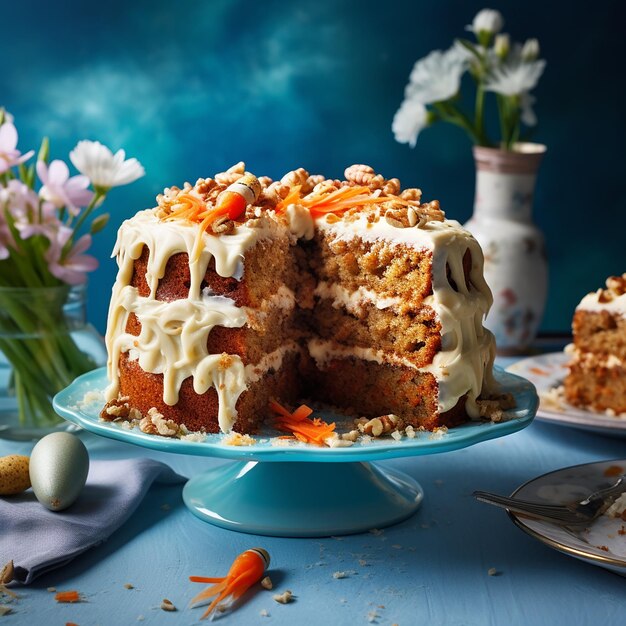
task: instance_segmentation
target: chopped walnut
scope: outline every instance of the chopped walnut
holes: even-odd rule
[[[606,303],[626,293],[626,273],[621,276],[612,276],[606,279],[606,290],[598,289],[598,301],[601,303]]]
[[[396,228],[405,228],[409,226],[406,210],[403,215],[400,211],[388,211],[385,215],[385,221],[390,225]]]
[[[100,414],[100,417],[105,420],[112,421],[116,419],[127,419],[131,410],[129,403],[129,397],[123,396],[112,400],[106,403]]]
[[[0,572],[0,585],[10,584],[14,579],[14,565],[13,560],[10,560],[2,569]]]
[[[211,225],[211,229],[214,234],[225,235],[232,234],[235,229],[235,222],[226,215],[224,215],[216,219]]]
[[[312,191],[315,195],[316,194],[330,193],[337,190],[340,186],[337,181],[329,180],[322,180],[315,185]]]
[[[309,177],[309,173],[303,168],[299,168],[289,172],[282,177],[280,182],[284,185],[287,185],[288,187],[301,186],[301,187],[306,184]]]
[[[386,181],[382,188],[383,193],[386,195],[397,195],[400,193],[401,185],[399,179],[393,178]]]
[[[503,420],[504,416],[504,411],[512,408],[516,406],[514,398],[511,393],[505,393],[507,394],[498,395],[483,399],[479,398],[477,402],[480,417],[487,418],[493,422],[499,422]]]
[[[355,429],[341,435],[342,439],[347,441],[356,442],[360,434],[359,430]]]
[[[287,196],[290,190],[290,187],[280,181],[275,181],[263,190],[258,200],[259,205],[269,208],[274,206]]]
[[[361,164],[355,164],[350,166],[344,171],[344,175],[347,181],[355,183],[359,185],[368,185],[375,176],[375,172],[373,168],[367,165]]]
[[[405,429],[405,436],[408,438],[412,439],[416,437],[416,433],[413,426],[412,425],[408,425]]]
[[[385,178],[380,174],[373,176],[370,180],[368,184],[369,188],[373,191],[383,189],[387,182]]]
[[[140,420],[139,425],[141,431],[147,434],[158,434],[164,436],[176,436],[179,428],[177,423],[172,420],[167,419],[153,406],[144,417]]]
[[[314,175],[309,175],[307,180],[303,186],[301,190],[302,194],[307,194],[313,191],[316,186],[325,180],[325,176],[318,174]]]
[[[292,601],[293,597],[293,595],[291,591],[290,590],[286,590],[282,593],[273,595],[273,599],[277,602],[283,604],[287,604]]]
[[[443,222],[445,218],[445,213],[441,210],[439,200],[434,200],[428,203],[421,204],[418,209],[418,214],[422,215],[428,218],[427,222],[428,221],[438,221]]]
[[[414,201],[418,203],[421,201],[422,192],[421,189],[415,188],[407,188],[400,193],[400,198],[404,200],[410,201]]]
[[[204,196],[208,194],[218,184],[215,180],[211,178],[199,178],[196,182],[194,187],[196,191],[199,195]]]
[[[228,169],[224,172],[219,173],[215,175],[215,179],[219,184],[229,185],[235,182],[244,175],[245,171],[245,162],[239,162]]]
[[[378,437],[389,434],[394,431],[401,430],[404,426],[403,420],[397,416],[392,414],[389,414],[370,419],[362,417],[354,421],[360,433],[374,437]]]

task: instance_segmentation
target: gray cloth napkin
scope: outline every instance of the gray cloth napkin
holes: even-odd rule
[[[0,568],[10,560],[14,561],[16,580],[24,584],[29,584],[37,577],[70,561],[76,556],[106,540],[125,522],[138,507],[147,491],[154,482],[173,485],[186,481],[165,464],[146,458],[105,461],[91,461],[86,486],[76,502],[65,511],[53,512],[42,506],[30,490],[18,496],[0,498]]]

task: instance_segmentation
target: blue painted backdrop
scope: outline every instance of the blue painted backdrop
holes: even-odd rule
[[[446,48],[484,4],[471,0],[359,2],[336,0],[169,2],[153,0],[54,3],[47,0],[0,2],[1,40],[0,102],[15,115],[23,148],[36,145],[43,134],[51,136],[53,157],[64,158],[79,138],[97,139],[142,160],[148,175],[135,184],[112,191],[106,206],[113,214],[110,226],[99,235],[92,250],[102,263],[91,279],[89,316],[102,332],[115,268],[109,257],[118,224],[137,210],[152,206],[156,193],[165,186],[209,175],[243,159],[253,172],[277,177],[297,165],[338,177],[348,163],[367,162],[387,176],[397,176],[407,185],[422,187],[426,198],[438,198],[449,216],[465,222],[472,208],[474,174],[469,141],[460,130],[440,125],[424,132],[414,150],[395,142],[389,128],[414,61],[434,48]],[[538,36],[548,67],[536,93],[540,124],[534,138],[548,145],[536,197],[536,219],[548,239],[551,288],[543,329],[568,330],[574,305],[586,291],[599,287],[606,275],[625,272],[626,176],[623,63],[626,58],[623,3],[616,1],[554,3],[506,0],[490,4],[504,13],[507,31],[517,40]]]

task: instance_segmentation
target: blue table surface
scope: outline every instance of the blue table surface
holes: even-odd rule
[[[221,529],[195,518],[182,503],[181,487],[153,487],[129,521],[105,543],[25,587],[15,588],[20,597],[11,614],[0,618],[3,624],[54,625],[72,622],[81,626],[139,624],[198,624],[202,609],[188,609],[189,599],[203,587],[188,582],[188,575],[221,576],[227,572],[234,557],[249,547],[262,546],[271,553],[274,592],[258,588],[248,593],[236,611],[216,618],[224,624],[296,625],[317,624],[445,625],[626,624],[626,578],[552,550],[515,527],[504,511],[476,502],[471,495],[475,489],[509,493],[524,482],[546,472],[570,465],[626,457],[625,440],[537,422],[524,431],[455,452],[382,462],[415,477],[425,489],[425,500],[415,516],[382,532],[323,539],[288,539],[251,536]],[[224,461],[151,451],[85,433],[81,435],[93,459],[111,459],[142,455],[161,460],[188,477]],[[79,590],[86,601],[70,605],[58,605],[48,587]],[[0,456],[13,453],[28,454],[32,445],[0,440]],[[288,605],[276,604],[271,595],[286,589],[292,590],[296,600]],[[179,610],[173,614],[159,609],[162,598],[169,598]],[[346,578],[333,578],[334,572],[347,572]],[[514,360],[498,359],[502,367]],[[497,570],[495,577],[487,574],[491,567]]]

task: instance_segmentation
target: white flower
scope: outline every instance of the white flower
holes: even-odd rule
[[[533,89],[536,85],[544,70],[546,63],[544,60],[540,60],[531,62],[524,62],[517,58],[517,55],[513,55],[509,60],[498,67],[494,68],[489,75],[485,83],[485,90],[492,91],[507,96],[521,95]]]
[[[504,25],[504,20],[500,12],[496,10],[487,9],[483,9],[476,14],[471,25],[466,26],[466,30],[470,31],[478,36],[482,33],[486,33],[490,35],[496,34],[501,31]]]
[[[125,151],[120,149],[113,155],[109,148],[96,141],[83,140],[79,142],[70,154],[70,158],[75,167],[83,174],[87,176],[95,187],[107,189],[128,184],[143,176],[146,172],[141,164],[136,158],[125,159]]]
[[[528,61],[532,61],[536,60],[539,56],[540,52],[540,48],[538,40],[536,38],[532,38],[525,41],[521,51],[521,56],[523,60]]]
[[[426,107],[420,102],[414,99],[407,98],[402,103],[394,117],[392,125],[392,129],[395,139],[400,143],[407,143],[413,148],[416,144],[417,138],[421,130],[426,127],[428,113]]]
[[[510,39],[508,34],[500,34],[496,36],[494,44],[494,49],[496,56],[502,59],[506,58],[510,50]]]
[[[416,62],[410,75],[409,83],[406,88],[405,97],[426,104],[447,100],[458,93],[460,87],[461,77],[468,67],[468,54],[457,46],[453,46],[445,52],[437,50]]]
[[[536,102],[536,98],[532,95],[526,92],[521,95],[520,101],[521,117],[521,121],[527,126],[535,126],[537,123],[537,118],[533,108],[534,103]]]

